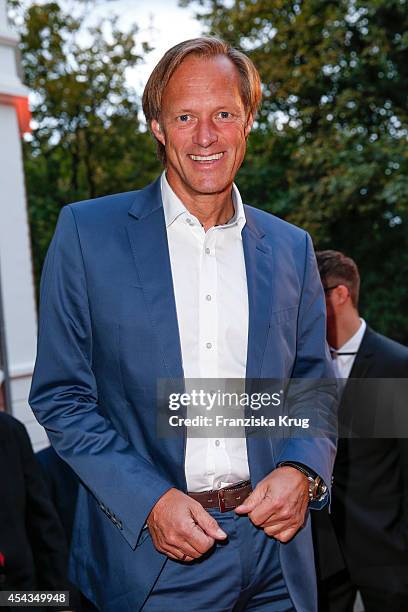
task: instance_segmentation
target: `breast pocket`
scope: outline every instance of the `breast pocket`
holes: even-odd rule
[[[296,356],[297,330],[298,305],[278,310],[272,312],[268,331],[268,335],[263,363],[262,372],[262,377],[279,378],[287,378],[291,374]]]
[[[270,327],[274,324],[278,324],[278,325],[286,323],[297,319],[299,305],[295,305],[287,308],[277,310],[272,312],[271,316]]]

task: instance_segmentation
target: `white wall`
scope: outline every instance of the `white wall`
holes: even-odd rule
[[[8,365],[11,381],[12,413],[26,425],[36,450],[45,445],[47,440],[44,430],[38,425],[27,401],[35,357],[37,325],[28,223],[27,216],[21,143],[16,113],[12,106],[0,104],[0,262],[4,317],[6,336]]]

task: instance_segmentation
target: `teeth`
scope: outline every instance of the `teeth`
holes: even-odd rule
[[[190,158],[196,161],[209,161],[216,160],[220,159],[223,156],[224,152],[223,154],[222,152],[217,154],[206,156],[190,155]]]

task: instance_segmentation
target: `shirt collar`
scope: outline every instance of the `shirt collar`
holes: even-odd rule
[[[356,352],[359,350],[361,342],[365,332],[366,328],[366,323],[364,319],[360,318],[361,323],[356,333],[343,344],[336,352],[340,353],[347,352]]]
[[[171,188],[167,180],[165,171],[162,172],[161,179],[161,189],[166,228],[168,228],[181,214],[190,214],[189,212],[180,199]],[[237,225],[241,231],[246,222],[244,207],[240,193],[234,182],[232,189],[232,197],[234,208],[234,214],[227,224],[218,227],[226,227],[234,225]]]

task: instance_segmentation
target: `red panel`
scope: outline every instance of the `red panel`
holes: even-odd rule
[[[15,110],[16,110],[19,127],[20,134],[21,136],[26,133],[31,132],[30,124],[31,114],[29,107],[28,96],[17,96],[6,94],[0,94],[0,104],[8,104],[14,106]]]

